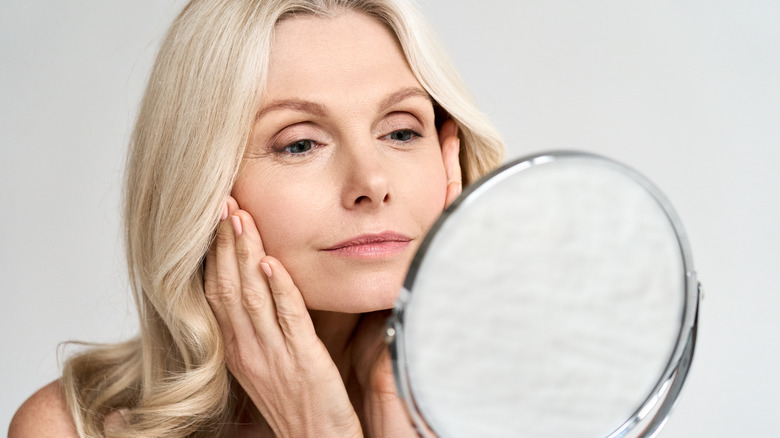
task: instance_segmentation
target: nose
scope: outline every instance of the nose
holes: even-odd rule
[[[389,203],[391,198],[390,187],[390,180],[382,158],[382,153],[369,140],[360,144],[344,145],[341,149],[341,171],[343,176],[342,203],[346,209],[373,209],[378,208]]]

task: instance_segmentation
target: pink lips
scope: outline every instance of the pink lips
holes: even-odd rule
[[[378,258],[393,255],[402,251],[407,248],[413,238],[397,233],[388,231],[376,234],[364,234],[338,243],[323,250],[345,256],[364,258]]]

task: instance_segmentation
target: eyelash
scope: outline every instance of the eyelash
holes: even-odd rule
[[[415,131],[411,129],[398,129],[400,130],[395,130],[390,133],[382,138],[387,138],[391,141],[398,143],[409,143],[417,139],[422,137],[422,135]],[[404,140],[400,140],[392,138],[393,134],[397,134],[398,133],[403,133],[405,136],[410,134],[411,138]]]
[[[309,139],[300,139],[302,140],[297,140],[285,146],[278,150],[278,152],[284,154],[294,156],[304,156],[308,154],[312,150],[318,146],[317,142],[313,140]],[[303,144],[307,144],[308,148],[301,152],[292,152],[292,148],[302,145]]]
[[[293,156],[297,156],[302,157],[308,155],[311,151],[319,146],[316,141],[309,139],[301,139],[288,144],[277,150],[278,153]],[[402,144],[409,143],[417,139],[422,137],[422,135],[411,129],[399,129],[391,132],[383,137],[395,143],[400,143]],[[299,147],[304,145],[308,146],[306,149],[300,152],[293,152],[293,148]],[[409,138],[404,140],[400,139],[392,138],[393,135],[401,133],[406,139],[407,135]]]

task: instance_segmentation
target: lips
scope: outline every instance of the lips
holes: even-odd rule
[[[360,257],[383,257],[393,255],[402,251],[407,248],[413,239],[411,237],[395,232],[388,231],[376,234],[363,234],[343,241],[324,249],[324,251],[330,252],[338,255]]]

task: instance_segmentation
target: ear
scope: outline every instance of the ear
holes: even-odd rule
[[[459,160],[460,142],[458,135],[459,130],[456,122],[452,119],[448,119],[442,125],[439,131],[439,139],[447,183],[445,201],[445,209],[459,196],[462,191],[461,169]]]

